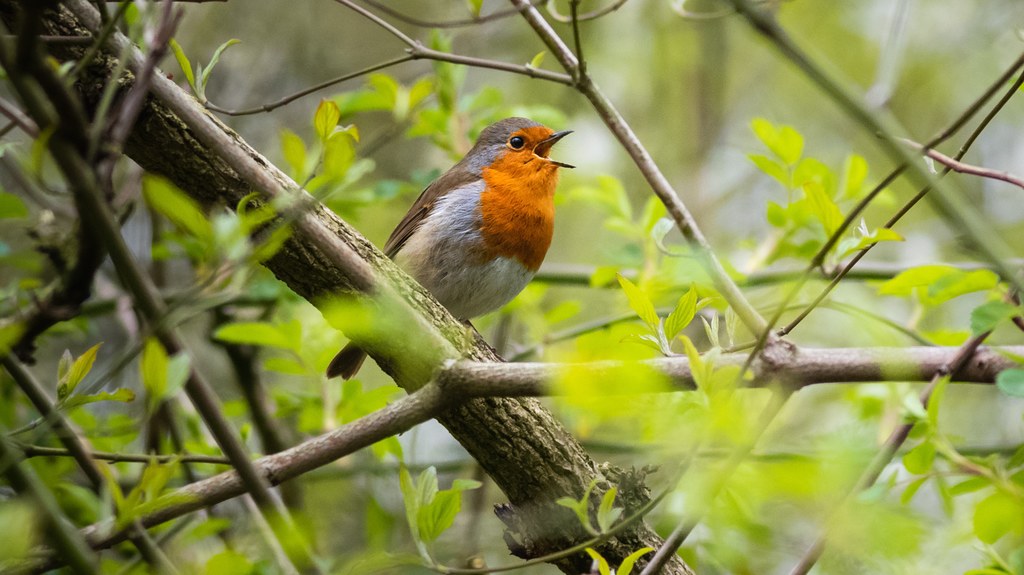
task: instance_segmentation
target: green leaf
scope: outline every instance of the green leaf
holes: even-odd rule
[[[608,532],[621,514],[623,509],[613,507],[617,493],[617,488],[612,486],[603,496],[597,514],[597,520],[600,532],[604,533]]]
[[[70,396],[78,385],[88,374],[91,370],[95,361],[97,355],[98,349],[102,343],[97,343],[74,360],[63,376],[59,376],[58,397],[59,401]],[[62,370],[59,364],[58,369],[59,375]],[[66,360],[62,359],[61,363],[66,365]]]
[[[461,507],[461,497],[459,492],[451,491],[439,491],[429,505],[420,509],[418,518],[420,534],[423,540],[429,543],[434,541],[447,529],[452,525]]]
[[[27,216],[29,212],[23,201],[18,196],[5,192],[0,192],[0,219],[10,219],[21,218]]]
[[[866,161],[862,156],[855,154],[851,154],[846,159],[844,169],[842,198],[847,199],[860,197],[863,189],[863,185],[868,173],[868,166]]]
[[[879,286],[878,293],[882,295],[910,295],[915,288],[930,285],[946,275],[960,271],[951,266],[941,265],[925,265],[911,268],[904,271]]]
[[[174,39],[170,39],[169,44],[176,60],[185,76],[189,86],[190,86],[195,94],[196,91],[196,86],[195,79],[191,65],[181,46]]]
[[[975,534],[983,543],[993,544],[1015,527],[1019,528],[1022,520],[1021,508],[1013,498],[1002,492],[996,492],[980,502],[974,507],[973,526]]]
[[[164,398],[168,387],[168,370],[169,360],[165,349],[161,343],[154,338],[149,338],[144,345],[141,362],[141,374],[143,386],[149,394],[153,407]]]
[[[929,476],[924,476],[916,479],[909,484],[906,487],[901,495],[900,500],[901,504],[906,505],[910,503],[915,495],[919,490],[930,478]]]
[[[422,541],[420,534],[418,517],[420,507],[421,507],[416,486],[408,470],[403,464],[400,468],[399,479],[400,489],[402,493],[406,514],[407,521],[414,541],[418,543]]]
[[[965,294],[988,290],[998,286],[999,276],[991,270],[982,270],[964,271],[958,270],[938,279],[928,286],[927,293],[929,299],[937,304]]]
[[[540,68],[543,62],[546,53],[545,51],[541,51],[532,58],[528,64],[529,67],[534,68]]]
[[[229,40],[221,44],[215,51],[212,56],[210,61],[204,70],[202,71],[201,76],[202,85],[205,87],[213,68],[215,67],[224,51],[231,46],[240,43],[240,40],[236,39],[229,39]]]
[[[636,561],[641,557],[656,550],[653,548],[648,546],[635,551],[623,559],[619,567],[616,571],[616,575],[630,575]]]
[[[784,165],[773,159],[761,154],[748,154],[747,156],[755,165],[759,170],[775,179],[787,189],[791,187],[791,181],[789,171]]]
[[[292,131],[285,128],[280,131],[281,150],[283,156],[291,171],[290,175],[297,181],[302,181],[306,180],[307,149],[303,140],[296,134]]]
[[[316,133],[321,141],[326,143],[339,123],[341,117],[341,113],[338,104],[330,100],[323,99],[318,106],[314,116],[313,122]]]
[[[793,128],[785,125],[777,127],[764,118],[755,118],[751,124],[751,128],[764,145],[786,164],[791,166],[797,163],[802,155],[803,147],[803,137]]]
[[[878,228],[869,234],[856,238],[848,238],[839,244],[836,250],[840,258],[844,257],[874,244],[889,241],[904,241],[903,237],[893,230],[889,228]]]
[[[931,468],[934,461],[936,451],[934,445],[929,441],[925,441],[909,451],[903,457],[903,463],[908,472],[919,475],[927,473]]]
[[[295,341],[292,337],[277,326],[266,322],[238,322],[224,325],[217,329],[213,338],[224,342],[277,348],[287,350],[297,351],[301,345],[301,341]]]
[[[993,330],[1002,322],[1008,320],[1020,311],[1018,307],[1000,300],[994,300],[985,303],[974,309],[971,314],[970,324],[972,335],[978,335]]]
[[[1024,397],[1024,369],[1018,368],[1007,369],[999,373],[996,378],[996,382],[998,389],[1006,395],[1013,397]]]
[[[766,218],[769,224],[777,228],[782,228],[786,225],[788,218],[785,208],[773,201],[767,202]]]
[[[630,306],[647,325],[654,330],[660,322],[652,303],[645,293],[631,281],[620,274],[617,274],[617,278],[628,300]]]
[[[479,17],[483,4],[483,0],[466,0],[470,11],[474,17]]]
[[[826,235],[830,236],[834,234],[841,224],[844,218],[837,204],[826,194],[822,185],[816,182],[806,182],[803,186],[804,193],[809,202],[813,213],[818,221],[823,225]]]
[[[125,388],[119,388],[112,393],[108,392],[103,392],[90,395],[74,395],[65,400],[61,406],[68,410],[87,404],[104,401],[114,401],[126,403],[135,400],[135,394],[132,390]]]
[[[607,560],[602,557],[596,550],[588,547],[586,551],[593,561],[597,563],[598,571],[599,575],[611,575],[611,570]]]
[[[214,237],[213,227],[196,202],[182,192],[168,180],[161,177],[148,174],[143,178],[143,194],[150,207],[165,217],[181,229],[207,243],[212,242]]]
[[[666,338],[670,340],[674,339],[693,319],[697,310],[697,291],[695,286],[691,286],[689,290],[679,299],[674,309],[666,319],[664,328]]]

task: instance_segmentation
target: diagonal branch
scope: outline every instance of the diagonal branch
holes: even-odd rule
[[[654,192],[663,203],[682,234],[694,247],[715,287],[748,329],[755,334],[763,333],[767,325],[766,321],[749,302],[724,268],[696,223],[695,219],[627,122],[586,72],[580,69],[580,62],[572,52],[528,0],[511,0],[563,67],[576,81],[575,88],[590,101],[595,110],[632,159]]]

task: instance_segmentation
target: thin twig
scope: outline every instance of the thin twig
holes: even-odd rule
[[[360,14],[388,32],[406,45],[406,53],[414,59],[422,59],[444,61],[474,67],[492,69],[523,75],[533,78],[546,80],[566,85],[573,85],[573,78],[569,75],[559,73],[528,66],[511,64],[504,62],[448,53],[428,48],[421,43],[413,39],[373,13],[349,0],[333,0]]]
[[[90,451],[91,459],[122,463],[126,462],[143,463],[159,463],[163,464],[179,462],[184,463],[197,463],[219,465],[230,465],[230,460],[222,456],[211,456],[183,453],[185,454],[163,454],[159,455],[145,454],[137,454],[95,451]],[[16,444],[26,458],[37,457],[60,457],[75,456],[70,450],[29,444],[18,443]]]
[[[967,164],[946,155],[934,149],[926,148],[921,144],[905,138],[899,140],[917,151],[956,172],[1006,182],[1018,187],[1024,189],[1024,180],[1007,172]]]
[[[230,116],[242,116],[268,112],[277,109],[305,96],[334,85],[383,69],[415,59],[414,55],[409,54],[370,66],[361,70],[340,76],[299,91],[269,103],[250,108],[238,110],[231,110],[219,107],[207,101],[204,105],[212,111]]]
[[[39,129],[35,122],[13,104],[6,99],[0,98],[0,113],[6,117],[16,126],[28,135],[34,138],[38,137],[39,133]]]
[[[504,9],[485,15],[479,15],[469,18],[435,21],[430,21],[412,17],[377,0],[361,0],[362,2],[371,6],[378,10],[387,14],[398,20],[414,26],[426,28],[453,28],[471,26],[497,20],[516,15],[519,11],[515,9]],[[531,0],[536,5],[542,4],[548,0]]]
[[[567,16],[560,13],[555,8],[553,0],[547,0],[544,2],[545,8],[550,15],[552,19],[562,23],[578,22],[595,20],[613,12],[622,7],[628,0],[616,0],[608,5],[583,14],[573,15]],[[574,2],[578,4],[579,0]]]

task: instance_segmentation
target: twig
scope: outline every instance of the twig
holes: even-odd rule
[[[187,463],[196,463],[220,465],[230,465],[230,461],[226,457],[191,454],[164,454],[160,455],[119,453],[98,451],[92,451],[88,454],[95,460],[100,460],[118,463],[126,462],[145,463],[159,463],[163,464],[176,462]],[[36,445],[17,443],[16,445],[26,458],[37,457],[58,457],[75,456],[70,450]]]
[[[230,116],[240,116],[251,115],[271,111],[288,104],[296,100],[325,88],[341,83],[348,80],[415,59],[414,55],[409,54],[389,60],[360,70],[331,79],[281,98],[273,102],[250,108],[238,110],[231,110],[219,107],[207,101],[204,105],[212,111]]]
[[[407,46],[406,53],[414,59],[423,59],[443,61],[474,67],[493,69],[550,81],[566,85],[573,85],[573,78],[568,75],[532,67],[448,53],[428,48],[402,32],[392,25],[368,10],[356,4],[351,0],[333,0],[360,14],[388,32]]]
[[[553,0],[545,0],[544,4],[547,11],[550,15],[552,19],[562,23],[579,22],[593,20],[600,18],[617,10],[623,6],[628,0],[616,0],[608,5],[583,14],[566,16],[560,13],[555,9]],[[575,4],[579,4],[579,0],[576,0]],[[542,2],[536,2],[537,6]]]
[[[1018,187],[1024,189],[1024,180],[1007,172],[967,164],[946,155],[934,149],[926,148],[921,144],[905,138],[899,140],[917,151],[945,166],[955,172],[1006,182]]]
[[[0,98],[0,113],[6,117],[16,126],[28,135],[35,139],[39,134],[39,129],[35,122],[13,104],[4,98]]]
[[[483,16],[478,15],[470,18],[435,21],[422,20],[403,13],[376,0],[360,0],[364,3],[401,21],[411,25],[426,28],[453,28],[471,26],[497,20],[516,15],[519,11],[515,9],[504,9]],[[532,0],[534,5],[539,5],[544,3],[548,0]]]

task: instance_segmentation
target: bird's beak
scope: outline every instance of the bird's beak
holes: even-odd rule
[[[569,168],[574,168],[575,166],[565,163],[556,161],[549,158],[548,155],[554,144],[564,137],[572,133],[572,130],[566,130],[564,131],[556,132],[551,135],[540,142],[535,146],[533,151],[535,155],[546,160],[551,163],[560,167]]]

